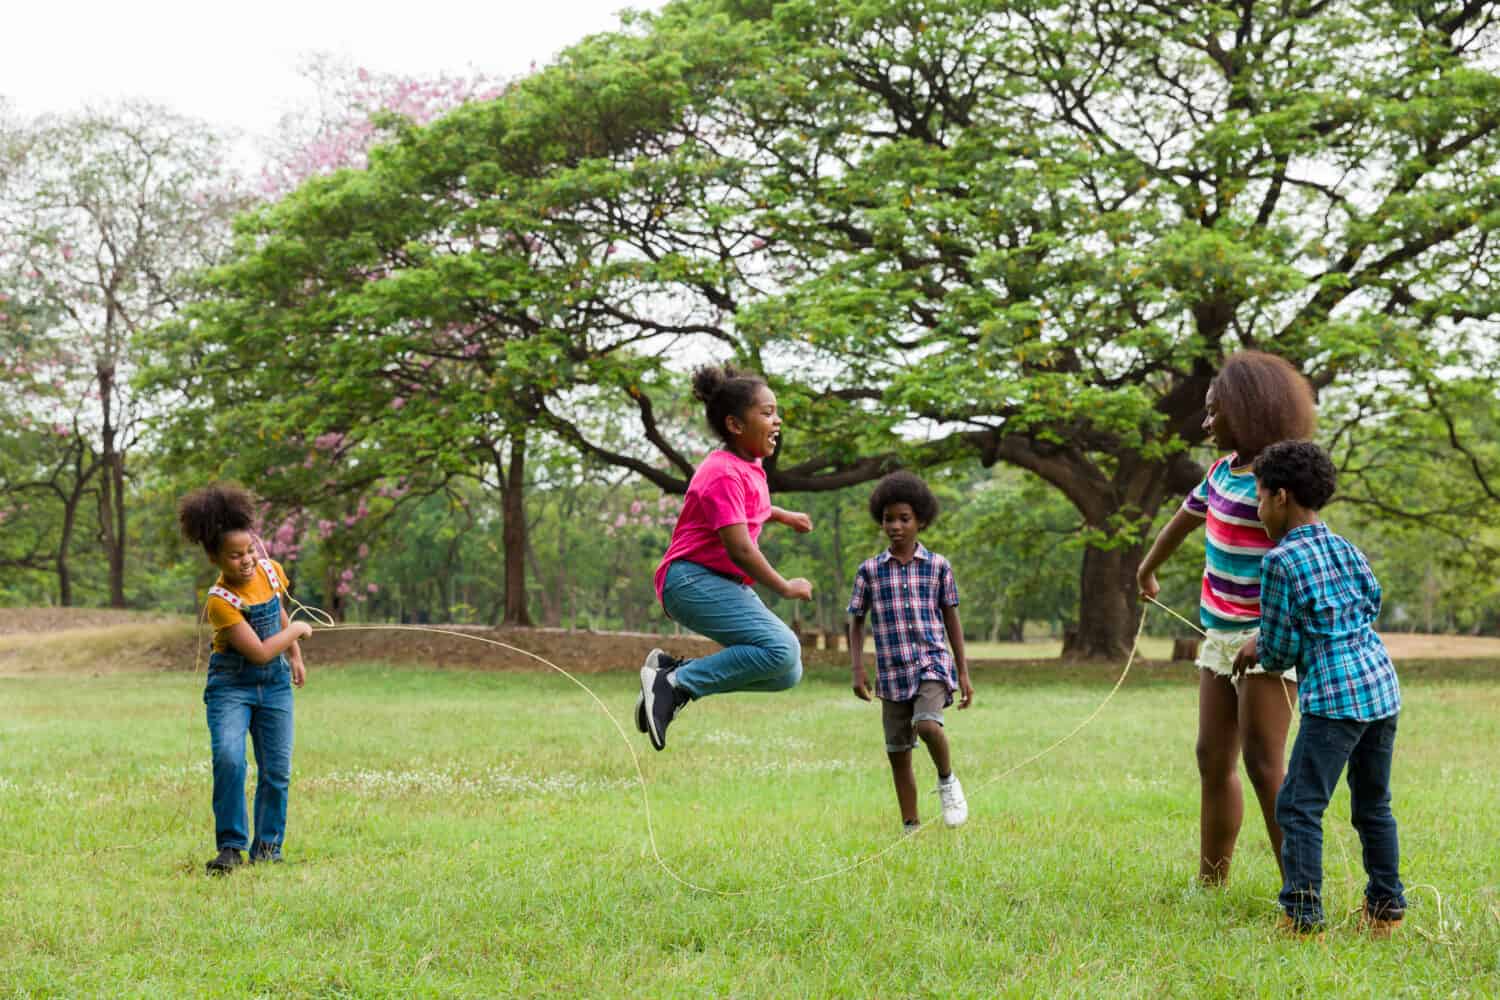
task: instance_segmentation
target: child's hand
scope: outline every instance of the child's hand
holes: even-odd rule
[[[959,709],[966,709],[973,703],[973,688],[967,672],[960,674],[958,680],[961,699],[959,705]]]
[[[294,634],[294,641],[302,639],[311,635],[313,630],[310,624],[304,621],[297,621],[290,624],[290,629]]]
[[[814,528],[809,514],[801,512],[788,512],[784,513],[782,523],[792,528],[798,533],[808,533]]]
[[[786,582],[786,587],[781,594],[782,598],[806,601],[812,601],[812,583],[805,578],[796,578]]]
[[[306,683],[306,670],[304,662],[299,658],[293,660],[291,664],[291,678],[294,686],[300,688]]]
[[[1246,672],[1257,664],[1257,639],[1252,636],[1240,649],[1236,655],[1231,672],[1232,677],[1236,679],[1243,677]]]
[[[1160,587],[1154,572],[1143,572],[1138,570],[1137,577],[1138,588],[1140,597],[1153,599],[1157,597],[1160,592]]]
[[[865,701],[872,701],[872,692],[869,686],[867,674],[862,666],[853,670],[852,675],[852,687],[856,696]]]

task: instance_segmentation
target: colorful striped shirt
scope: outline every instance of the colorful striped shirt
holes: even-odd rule
[[[1401,706],[1399,684],[1388,653],[1372,626],[1381,609],[1381,588],[1361,551],[1321,523],[1294,527],[1262,561],[1262,616],[1257,645],[1258,660],[1266,671],[1300,670],[1299,705],[1303,714],[1373,722],[1399,713]]]
[[[1235,454],[1217,459],[1199,485],[1186,498],[1181,509],[1206,519],[1205,534],[1206,559],[1200,594],[1200,621],[1205,629],[1237,631],[1257,628],[1260,616],[1261,557],[1273,546],[1259,520],[1255,477],[1250,467],[1234,468]]]
[[[957,685],[956,663],[949,649],[942,608],[958,606],[959,597],[950,563],[942,556],[931,552],[918,542],[914,557],[905,566],[887,550],[863,562],[857,571],[847,610],[851,616],[863,618],[867,612],[871,615],[877,662],[876,695],[886,701],[908,701],[915,697],[923,679],[944,682],[949,694],[944,704],[950,704]]]

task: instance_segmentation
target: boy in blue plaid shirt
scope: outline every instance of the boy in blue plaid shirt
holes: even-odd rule
[[[1322,817],[1346,764],[1353,824],[1360,836],[1368,879],[1361,920],[1376,936],[1387,936],[1401,922],[1406,904],[1400,879],[1397,828],[1390,806],[1390,771],[1400,703],[1399,685],[1389,655],[1372,627],[1381,607],[1381,589],[1360,550],[1325,527],[1317,513],[1335,492],[1335,470],[1327,454],[1314,443],[1287,441],[1267,447],[1255,461],[1259,518],[1276,546],[1261,559],[1261,632],[1241,649],[1234,667],[1238,674],[1258,661],[1266,671],[1299,670],[1300,726],[1276,804],[1276,818],[1283,831],[1282,928],[1299,933],[1315,933],[1322,929]]]
[[[937,516],[938,502],[926,484],[910,472],[895,472],[882,479],[871,496],[869,511],[890,540],[890,548],[860,564],[849,603],[853,692],[864,701],[872,697],[863,661],[864,621],[867,612],[872,617],[877,663],[876,693],[881,700],[886,747],[906,832],[920,827],[912,754],[918,737],[927,745],[939,775],[938,790],[945,824],[958,827],[967,819],[967,806],[960,783],[953,774],[943,723],[943,709],[952,704],[954,690],[961,691],[960,709],[970,706],[972,694],[957,608],[958,593],[949,561],[920,545],[917,534]]]

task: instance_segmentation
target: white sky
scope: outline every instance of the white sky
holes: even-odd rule
[[[526,71],[532,60],[544,65],[565,47],[587,35],[616,27],[621,8],[659,10],[665,0],[368,0],[242,0],[226,3],[179,0],[19,0],[5,5],[3,54],[0,58],[0,96],[21,116],[77,110],[86,103],[129,97],[147,98],[250,139],[270,135],[282,115],[312,104],[314,89],[297,71],[313,52],[329,52],[339,61],[377,71],[411,75],[483,73],[506,78]]]

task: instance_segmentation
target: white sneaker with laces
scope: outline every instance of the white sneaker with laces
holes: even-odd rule
[[[956,776],[951,776],[947,782],[940,782],[937,789],[941,802],[943,821],[949,828],[960,826],[966,821],[968,813],[966,800],[960,784]]]

